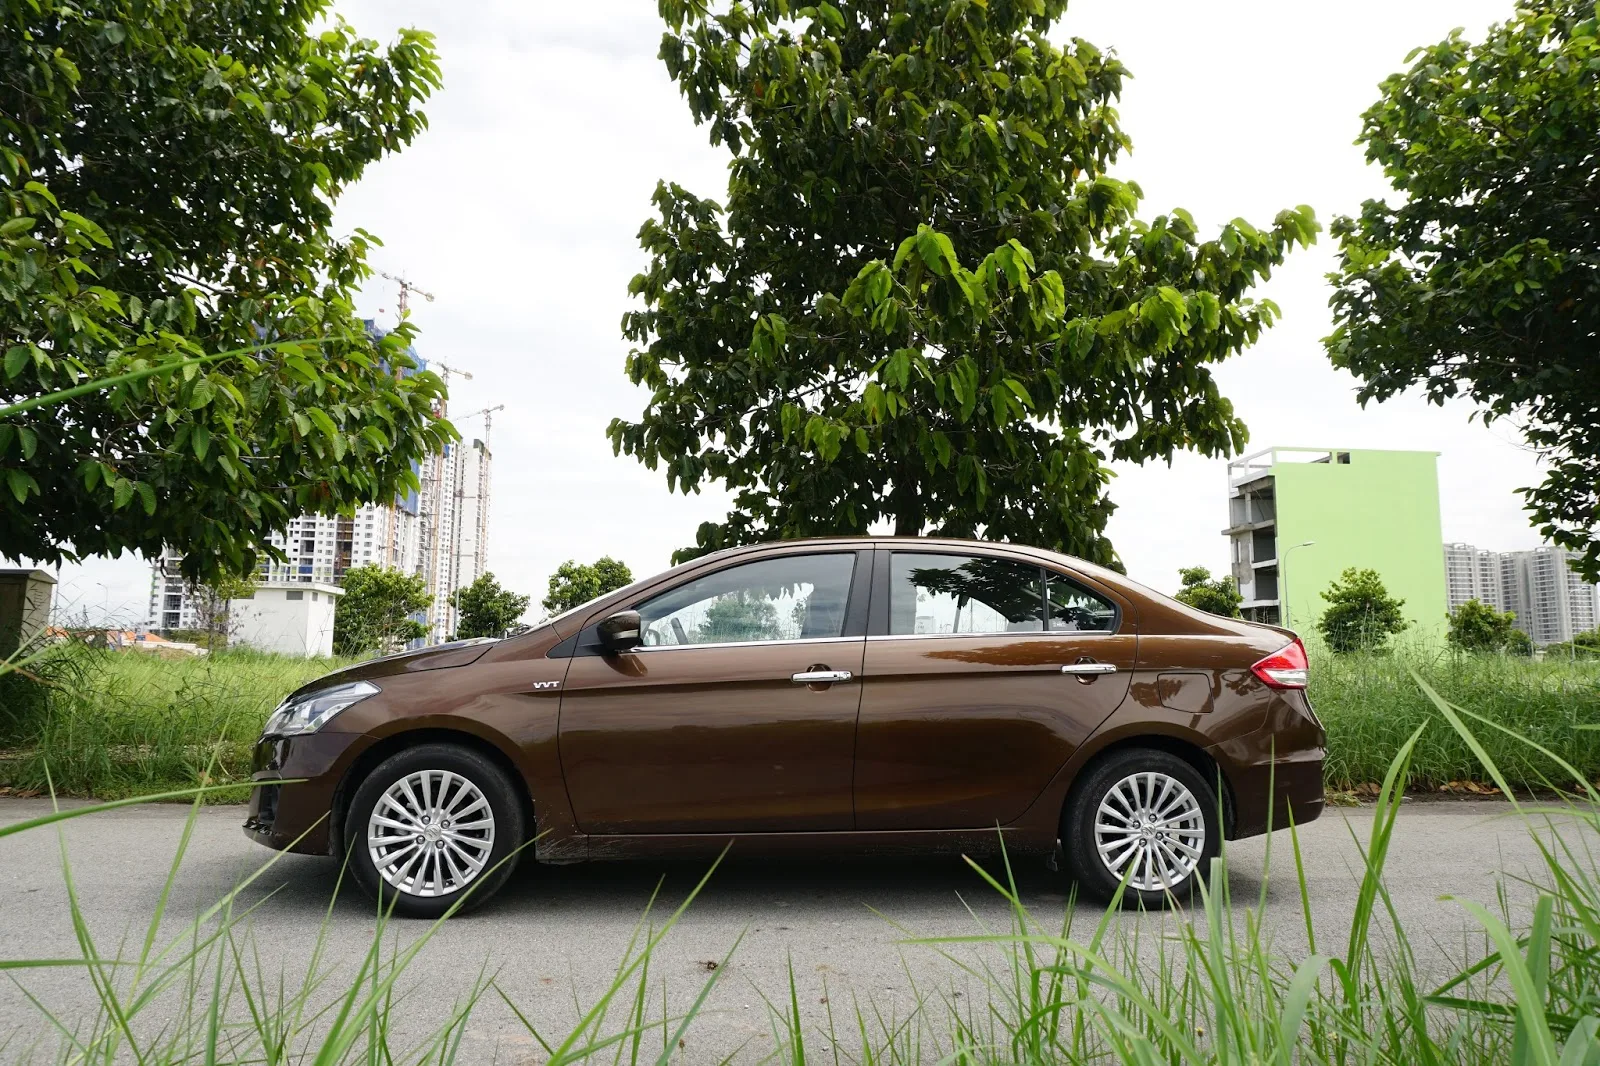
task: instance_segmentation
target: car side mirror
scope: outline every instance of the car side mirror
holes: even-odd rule
[[[629,650],[642,644],[642,620],[640,614],[633,610],[623,610],[610,615],[600,622],[597,627],[597,634],[602,647],[608,652],[617,653]]]

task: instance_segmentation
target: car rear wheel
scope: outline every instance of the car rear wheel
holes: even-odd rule
[[[1192,765],[1166,751],[1132,748],[1118,751],[1091,766],[1073,790],[1062,824],[1062,847],[1070,872],[1082,889],[1103,902],[1110,900],[1120,884],[1125,883],[1124,906],[1163,907],[1172,899],[1187,901],[1209,869],[1209,860],[1220,852],[1221,828],[1215,790]]]
[[[526,833],[520,796],[505,771],[482,754],[453,744],[424,744],[398,753],[378,765],[358,786],[345,822],[346,852],[352,873],[366,891],[401,916],[425,918],[437,917],[459,902],[464,910],[484,903],[508,880]]]

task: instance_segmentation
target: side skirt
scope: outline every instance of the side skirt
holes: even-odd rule
[[[1048,859],[1056,851],[1057,841],[1014,826],[982,830],[912,830],[892,832],[858,832],[854,831],[722,834],[568,835],[558,839],[546,837],[536,845],[538,861],[553,864],[649,857],[713,857],[728,847],[731,857],[764,857],[814,855],[865,857],[904,857],[934,855],[967,855],[978,859],[999,855],[1003,848],[1011,857],[1024,856]]]

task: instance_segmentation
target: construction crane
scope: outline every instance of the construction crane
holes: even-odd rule
[[[492,429],[492,417],[494,413],[505,409],[506,404],[500,404],[461,416],[463,420],[481,416],[485,417],[484,445],[489,446]]]
[[[447,390],[449,375],[454,374],[466,380],[474,379],[472,373],[454,367],[439,360],[428,360],[429,368],[438,370]]]
[[[414,292],[424,297],[428,302],[432,302],[436,299],[432,294],[421,289],[402,276],[398,276],[384,271],[378,271],[380,276],[396,283],[399,289],[398,306],[398,317],[403,320],[408,313],[409,303],[408,297],[410,292]]]

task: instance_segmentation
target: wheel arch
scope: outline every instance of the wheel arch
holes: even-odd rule
[[[1057,820],[1063,825],[1074,799],[1093,766],[1116,754],[1133,748],[1161,751],[1183,760],[1208,782],[1217,782],[1222,806],[1224,840],[1232,837],[1235,825],[1235,803],[1232,784],[1224,768],[1198,744],[1186,738],[1164,733],[1131,733],[1108,741],[1083,757],[1073,772],[1071,785],[1066,791]]]
[[[385,735],[362,751],[346,770],[336,789],[330,815],[330,852],[337,857],[343,854],[346,815],[361,782],[383,761],[409,748],[428,743],[451,744],[474,751],[490,759],[507,774],[517,792],[530,833],[535,829],[533,801],[526,777],[511,755],[491,740],[479,734],[446,726],[426,726]]]

